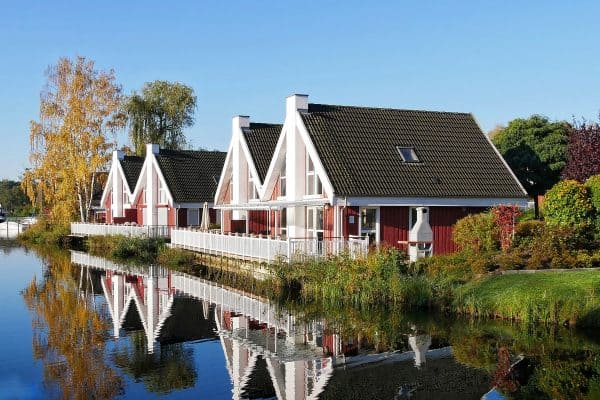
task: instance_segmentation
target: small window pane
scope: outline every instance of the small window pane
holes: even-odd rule
[[[316,229],[319,230],[323,230],[323,210],[322,208],[318,208],[317,210],[316,208]]]
[[[317,185],[316,190],[316,194],[322,194],[323,190],[321,181],[319,177],[317,175],[316,180]]]

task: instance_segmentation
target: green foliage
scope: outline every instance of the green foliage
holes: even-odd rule
[[[319,301],[336,304],[350,304],[364,306],[379,304],[400,304],[407,307],[420,307],[425,306],[432,300],[432,289],[425,276],[410,273],[403,256],[394,248],[385,248],[371,253],[365,258],[354,259],[346,255],[333,257],[323,260],[316,260],[288,265],[287,263],[276,265],[272,267],[278,285],[284,290],[294,290],[299,288],[301,297],[306,301]]]
[[[573,228],[584,231],[592,226],[593,207],[590,198],[589,189],[585,186],[574,180],[568,180],[560,182],[550,189],[546,194],[543,207],[544,217],[548,224],[552,226],[566,227]]]
[[[10,216],[27,216],[34,213],[34,209],[25,193],[21,187],[21,183],[19,182],[4,179],[0,181],[0,205],[7,211]]]
[[[591,177],[586,181],[585,186],[589,189],[590,195],[590,200],[594,208],[594,213],[595,223],[594,225],[596,240],[600,240],[600,173]]]
[[[67,246],[69,241],[68,237],[70,233],[70,226],[66,224],[56,223],[51,223],[47,220],[41,217],[36,224],[32,225],[18,237],[21,242],[37,245],[60,246]]]
[[[172,268],[177,269],[187,269],[193,266],[197,266],[198,264],[195,253],[183,249],[173,248],[166,246],[160,247],[157,257],[157,262],[162,265]]]
[[[526,119],[516,119],[509,122],[508,126],[496,133],[493,138],[493,143],[505,159],[521,183],[530,195],[542,194],[559,180],[561,172],[566,164],[566,150],[570,128],[566,122],[551,122],[544,116],[534,115]]]
[[[88,239],[89,250],[92,254],[112,258],[120,261],[133,262],[139,262],[144,263],[155,262],[160,251],[164,245],[164,239],[146,238],[141,238],[127,237],[119,235],[113,236],[93,236]]]
[[[453,240],[461,250],[476,253],[487,251],[492,251],[498,248],[498,243],[496,239],[496,233],[493,214],[487,212],[483,213],[470,215],[457,221],[453,228]]]
[[[454,311],[488,317],[501,317],[532,322],[537,321],[553,323],[561,323],[566,322],[597,326],[600,322],[600,271],[575,271],[573,272],[543,272],[532,274],[514,274],[491,277],[471,282],[457,289],[453,303]]]
[[[126,101],[125,108],[130,129],[129,134],[132,144],[137,154],[143,154],[147,143],[159,144],[162,148],[173,149],[182,149],[188,144],[183,132],[184,128],[192,126],[194,119],[194,113],[196,106],[196,97],[191,87],[177,82],[159,81],[150,82],[145,84],[140,95],[134,92]]]

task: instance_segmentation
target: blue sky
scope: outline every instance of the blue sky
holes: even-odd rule
[[[243,113],[258,122],[282,122],[285,96],[294,93],[308,93],[312,102],[418,109],[472,112],[486,131],[513,118],[538,113],[554,119],[570,119],[574,116],[595,119],[600,107],[600,57],[598,50],[600,3],[571,1],[472,1],[403,1],[381,2],[353,1],[249,1],[129,2],[1,1],[0,21],[0,178],[17,178],[28,165],[28,122],[38,116],[39,94],[45,82],[44,71],[60,57],[81,55],[95,60],[99,69],[113,68],[126,94],[141,87],[144,82],[160,79],[183,82],[193,87],[199,100],[195,126],[186,133],[195,146],[225,150],[230,137],[231,116]]]

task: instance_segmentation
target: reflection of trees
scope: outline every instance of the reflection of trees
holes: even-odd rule
[[[147,353],[146,337],[143,330],[130,333],[130,345],[121,347],[114,352],[114,363],[137,381],[142,381],[148,390],[155,393],[165,393],[173,390],[193,387],[196,379],[196,372],[194,366],[192,349],[187,349],[180,343],[161,346],[159,352]]]
[[[79,283],[75,280],[68,253],[59,252],[55,254],[45,253],[40,255],[49,263],[43,281],[39,282],[34,278],[22,294],[27,305],[33,312],[33,353],[35,358],[44,361],[44,382],[47,387],[56,389],[62,398],[75,399],[98,398],[111,398],[122,393],[123,383],[121,378],[104,362],[105,334],[109,326],[93,308],[90,298],[80,296]]]

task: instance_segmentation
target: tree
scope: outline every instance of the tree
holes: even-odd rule
[[[119,111],[122,101],[121,88],[115,82],[114,70],[96,71],[94,62],[83,57],[77,57],[74,61],[64,57],[46,71],[47,85],[41,94],[40,107],[40,120],[30,122],[30,141],[31,147],[30,160],[33,167],[24,174],[23,185],[28,196],[33,202],[40,194],[53,220],[67,223],[78,213],[81,221],[86,221],[91,204],[97,175],[103,170],[110,159],[110,153],[114,146],[114,140],[109,142],[109,133],[125,125],[123,118]]]
[[[546,117],[534,115],[527,119],[515,119],[509,122],[508,126],[495,134],[492,139],[494,144],[502,155],[529,194],[535,196],[543,193],[559,181],[561,172],[566,164],[566,148],[570,127],[565,121],[550,122]]]
[[[188,144],[183,132],[184,128],[189,127],[193,124],[196,105],[196,98],[192,88],[177,82],[173,83],[159,80],[145,84],[140,95],[134,92],[126,101],[125,110],[129,127],[129,136],[136,153],[142,155],[145,150],[145,143],[155,143],[164,148],[173,149],[182,149]]]
[[[588,187],[574,180],[566,180],[558,183],[551,189],[546,194],[544,202],[544,217],[549,226],[554,226],[572,228],[583,231],[592,227],[593,207],[590,197],[590,191]]]
[[[30,201],[21,187],[20,182],[8,180],[0,180],[0,204],[10,215],[23,216],[31,214],[33,210]]]
[[[583,122],[575,125],[570,134],[567,149],[567,162],[562,174],[563,179],[574,179],[580,182],[584,182],[593,175],[600,174],[600,126],[596,123],[591,124]]]

